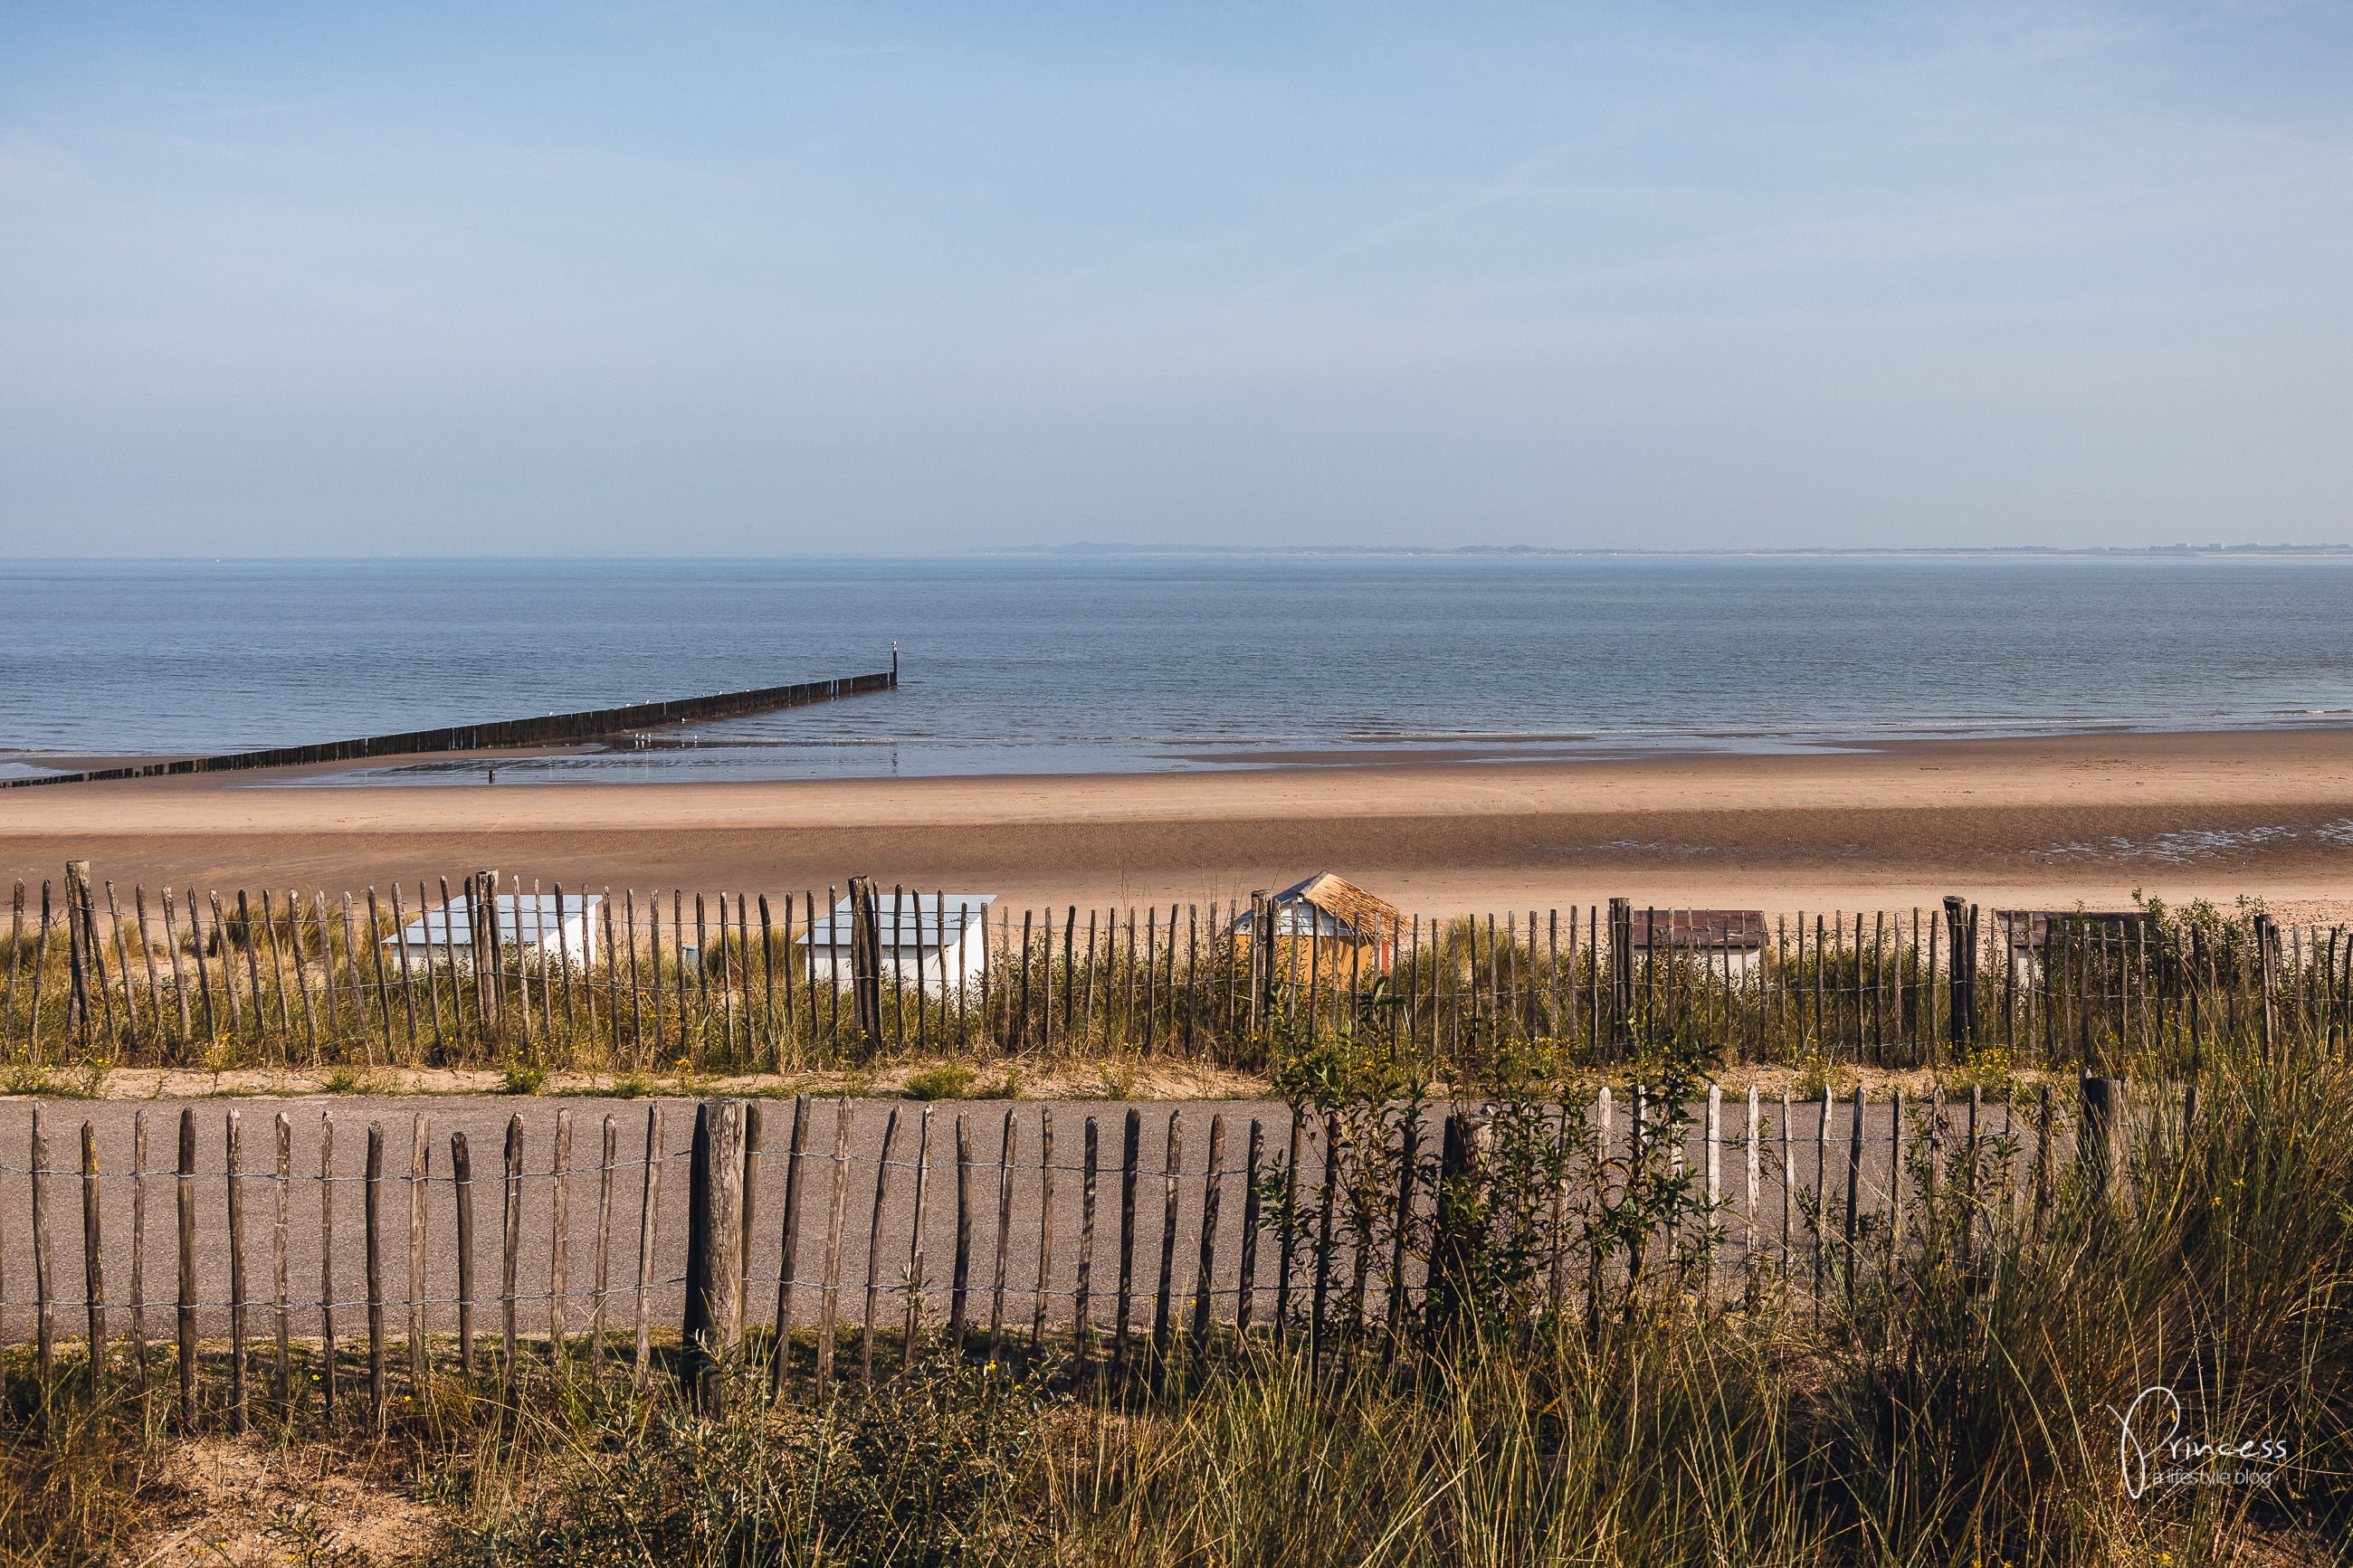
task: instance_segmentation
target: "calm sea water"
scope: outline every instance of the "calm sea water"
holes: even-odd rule
[[[2301,559],[1537,558],[1476,559],[990,558],[987,559],[0,563],[0,766],[21,772],[44,756],[227,751],[690,695],[884,668],[897,641],[904,677],[899,692],[677,732],[659,749],[607,751],[503,763],[518,779],[744,778],[1198,769],[1286,762],[1552,758],[1676,749],[1773,750],[1886,737],[2345,722],[2353,708],[2353,561]],[[343,776],[423,784],[479,778],[480,763],[416,762]]]

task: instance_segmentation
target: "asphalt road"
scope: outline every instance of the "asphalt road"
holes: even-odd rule
[[[83,1332],[86,1297],[80,1142],[87,1123],[97,1152],[100,1254],[112,1334],[128,1333],[134,1289],[144,1294],[147,1334],[168,1339],[177,1291],[175,1152],[182,1109],[195,1114],[194,1272],[201,1335],[227,1334],[232,1269],[226,1152],[230,1113],[239,1122],[248,1333],[261,1341],[275,1334],[277,1219],[282,1200],[290,1332],[317,1335],[322,1298],[336,1303],[338,1338],[349,1344],[364,1333],[368,1296],[365,1160],[370,1128],[381,1130],[380,1264],[389,1332],[406,1326],[412,1194],[424,1199],[422,1264],[428,1330],[455,1331],[459,1279],[453,1138],[470,1152],[477,1332],[499,1331],[504,1147],[511,1117],[522,1125],[516,1290],[521,1333],[547,1331],[558,1228],[566,1238],[563,1292],[567,1330],[585,1330],[602,1296],[608,1328],[627,1330],[637,1304],[649,1113],[659,1117],[652,1246],[645,1273],[650,1321],[674,1329],[682,1308],[692,1101],[448,1098],[46,1103],[43,1193],[52,1307],[61,1338]],[[1087,1128],[1094,1125],[1098,1167],[1090,1283],[1096,1325],[1110,1321],[1119,1275],[1120,1157],[1125,1112],[1141,1117],[1130,1323],[1148,1332],[1161,1259],[1170,1121],[1178,1121],[1176,1226],[1173,1276],[1181,1305],[1197,1275],[1211,1121],[1223,1118],[1225,1135],[1212,1284],[1220,1321],[1235,1316],[1250,1129],[1259,1123],[1265,1166],[1288,1152],[1290,1112],[1273,1102],[849,1102],[844,1161],[835,1163],[838,1101],[810,1101],[796,1222],[793,1319],[814,1323],[822,1309],[837,1169],[843,1182],[837,1308],[844,1323],[862,1321],[871,1247],[886,1324],[902,1315],[914,1237],[914,1160],[930,1120],[922,1244],[928,1314],[945,1319],[955,1227],[958,1122],[970,1142],[973,1220],[970,1314],[985,1329],[998,1273],[998,1163],[1008,1129],[1005,1321],[1030,1323],[1049,1243],[1040,1224],[1042,1133],[1051,1121],[1052,1233],[1044,1285],[1050,1321],[1068,1322],[1080,1279]],[[1826,1185],[1842,1219],[1851,1106],[1834,1102],[1825,1137],[1818,1103],[1796,1105],[1785,1142],[1778,1101],[1765,1105],[1754,1237],[1763,1254],[1806,1253],[1805,1204],[1787,1194]],[[32,1101],[0,1101],[0,1347],[32,1338],[37,1298],[31,1173]],[[762,1125],[750,1230],[748,1318],[765,1323],[776,1311],[794,1105],[757,1101]],[[1736,1271],[1749,1239],[1744,1100],[1726,1095],[1721,1158],[1725,1268]],[[1889,1107],[1865,1109],[1859,1205],[1883,1207],[1893,1158]],[[1271,1227],[1260,1239],[1252,1316],[1261,1322],[1274,1310],[1277,1238]],[[424,1117],[429,1154],[427,1180],[413,1189],[409,1168],[417,1118]],[[1704,1173],[1704,1120],[1696,1109],[1687,1158]],[[285,1118],[290,1180],[277,1181],[277,1122]],[[555,1176],[558,1116],[570,1121],[570,1155]],[[133,1176],[135,1127],[146,1128],[144,1183]],[[322,1149],[332,1124],[333,1180],[322,1180]],[[1630,1117],[1621,1100],[1612,1124],[1621,1152]],[[871,1222],[878,1173],[887,1174],[879,1226]],[[1311,1186],[1321,1161],[1311,1138],[1303,1165]],[[2000,1134],[2009,1113],[1994,1107],[1983,1131]],[[878,1163],[895,1111],[888,1173]],[[1307,1288],[1304,1244],[1296,1289]]]

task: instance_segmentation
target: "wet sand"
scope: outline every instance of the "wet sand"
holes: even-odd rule
[[[271,789],[240,775],[0,790],[0,879],[54,877],[75,856],[117,883],[343,889],[458,875],[481,866],[568,887],[670,887],[780,893],[838,883],[857,871],[911,887],[995,891],[1012,903],[1225,900],[1331,868],[1419,912],[1559,906],[1621,894],[1658,904],[1735,904],[1776,910],[1908,906],[1957,891],[1980,900],[2115,904],[2139,888],[2174,899],[2260,894],[2290,918],[2335,918],[2353,910],[2353,730],[2304,730],[1894,743],[1865,752],[1419,766],[1293,767],[1214,773],[670,784]]]

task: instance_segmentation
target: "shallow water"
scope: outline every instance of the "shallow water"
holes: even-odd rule
[[[480,562],[12,563],[0,576],[0,766],[21,771],[49,754],[165,754],[279,745],[759,686],[886,668],[896,639],[905,678],[898,692],[667,733],[657,746],[502,762],[517,779],[706,779],[1206,769],[1296,762],[1544,759],[1685,750],[1765,752],[1880,738],[2344,722],[2353,716],[2353,560],[2237,558],[1011,558],[1008,559]],[[442,760],[363,769],[341,780],[469,783],[483,764]]]

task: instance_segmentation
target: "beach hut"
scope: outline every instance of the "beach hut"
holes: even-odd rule
[[[1704,959],[1711,969],[1718,973],[1746,977],[1760,966],[1769,927],[1764,911],[1756,910],[1674,910],[1636,909],[1631,913],[1630,941],[1632,952],[1645,955],[1683,954]]]
[[[500,957],[519,957],[533,963],[543,960],[584,967],[596,963],[596,916],[604,900],[601,895],[501,894],[491,899],[491,920],[480,934],[495,938]],[[389,952],[406,946],[412,963],[447,963],[464,969],[472,967],[476,949],[475,902],[471,894],[459,894],[444,906],[423,914],[380,944]]]
[[[1394,961],[1401,916],[1397,907],[1328,870],[1307,879],[1272,895],[1266,902],[1272,911],[1272,936],[1278,942],[1313,942],[1313,952],[1300,952],[1302,962],[1312,960],[1335,974],[1367,970],[1384,972]],[[1244,910],[1235,917],[1229,930],[1236,941],[1247,941],[1256,931],[1255,910]]]
[[[885,985],[902,984],[918,994],[950,994],[980,982],[987,936],[985,913],[995,894],[885,893],[874,895],[879,975]],[[846,896],[801,939],[812,978],[847,988],[852,982],[853,900]]]
[[[1995,910],[1996,931],[2006,950],[2013,985],[2033,985],[2042,973],[2042,957],[2053,944],[2129,949],[2145,936],[2149,918],[2141,910]]]

